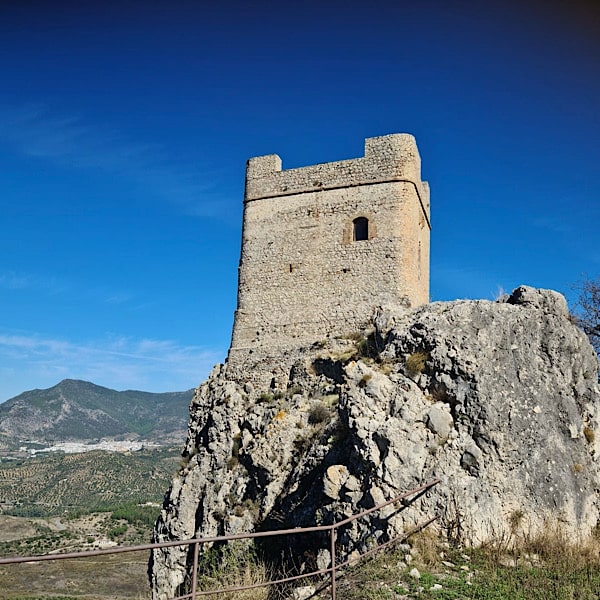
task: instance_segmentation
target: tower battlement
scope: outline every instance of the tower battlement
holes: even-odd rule
[[[280,157],[274,154],[252,158],[247,163],[241,255],[239,269],[238,301],[229,356],[230,362],[238,353],[261,349],[270,352],[314,342],[329,336],[343,335],[364,327],[378,305],[391,302],[414,306],[429,302],[429,244],[430,218],[429,187],[421,178],[421,161],[414,137],[408,134],[395,134],[365,139],[364,157],[283,170]]]
[[[393,134],[366,139],[364,157],[320,164],[293,169],[283,170],[281,158],[276,154],[252,158],[247,161],[246,177],[245,202],[268,198],[274,198],[309,192],[403,180],[412,182],[417,189],[424,210],[429,220],[429,190],[426,182],[421,181],[421,161],[414,136],[408,134]]]

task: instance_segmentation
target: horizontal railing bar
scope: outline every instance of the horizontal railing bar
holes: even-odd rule
[[[414,489],[383,503],[376,505],[376,506],[351,516],[328,527],[331,528],[338,528],[380,509],[397,502],[411,495],[423,492],[441,482],[438,478],[434,480],[424,485]]]
[[[4,564],[82,558],[103,555],[152,550],[177,546],[189,546],[196,543],[207,543],[223,541],[229,541],[296,534],[301,534],[324,531],[328,531],[334,527],[334,525],[326,525],[322,526],[315,526],[304,528],[293,528],[289,529],[260,532],[234,534],[226,536],[219,536],[155,543],[136,546],[124,547],[118,547],[101,550],[84,551],[80,552],[24,557],[16,557],[0,558],[0,564]]]
[[[261,583],[246,585],[248,586],[243,586],[229,587],[216,590],[206,591],[197,591],[196,596],[205,595],[203,596],[219,593],[226,593],[236,591],[241,591],[258,588],[281,583],[285,583],[318,575],[329,574],[334,570],[330,567],[316,571],[288,577]],[[172,600],[179,600],[177,597]]]
[[[412,529],[381,544],[373,548],[358,556],[351,558],[344,562],[336,566],[336,569],[340,569],[360,560],[401,540],[406,539],[415,533],[421,530],[439,518],[437,514],[436,516],[432,517],[426,521],[418,525]]]
[[[294,535],[327,531],[341,527],[355,520],[414,494],[420,493],[440,483],[440,479],[434,479],[429,483],[404,493],[392,499],[338,522],[328,525],[295,528],[262,532],[243,533],[224,536],[217,536],[146,544],[137,546],[121,547],[60,554],[52,554],[24,557],[10,557],[0,558],[0,564],[13,564],[54,560],[64,560],[134,552],[139,552],[177,546],[187,546],[198,543],[208,543],[224,541],[231,541],[241,539],[249,539],[287,535]]]

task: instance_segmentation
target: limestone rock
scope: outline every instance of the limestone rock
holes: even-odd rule
[[[433,433],[437,433],[442,439],[447,439],[450,433],[453,428],[454,422],[448,405],[438,401],[428,412],[427,415],[427,426]]]
[[[292,592],[292,597],[291,595],[292,600],[306,600],[314,596],[316,589],[314,586],[310,585],[308,586],[303,586],[295,588]]]
[[[520,527],[532,531],[558,519],[571,532],[584,535],[596,525],[599,515],[598,432],[600,399],[597,358],[585,335],[570,322],[564,298],[555,292],[522,286],[499,302],[463,301],[430,304],[412,311],[394,306],[379,308],[366,344],[335,339],[282,356],[278,363],[256,356],[253,370],[219,365],[196,392],[192,402],[183,468],[174,478],[153,533],[155,542],[240,532],[330,524],[438,477],[442,482],[411,507],[399,512],[392,506],[345,527],[337,536],[337,549],[346,556],[395,536],[436,513],[440,515],[439,528],[448,536],[474,545],[511,530],[511,515],[522,514]],[[173,547],[152,553],[150,572],[154,600],[164,600],[184,591],[191,558],[184,548]],[[328,535],[310,534],[284,540],[270,539],[258,549],[274,558],[305,557],[305,570],[330,562]],[[261,388],[256,381],[271,381]]]
[[[343,465],[333,465],[327,468],[324,479],[323,491],[326,496],[334,500],[338,498],[342,487],[349,477],[348,469]]]

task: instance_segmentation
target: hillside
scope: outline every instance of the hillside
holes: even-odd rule
[[[27,391],[0,405],[0,448],[9,449],[26,440],[34,440],[41,443],[50,443],[60,441],[70,441],[93,440],[102,438],[139,439],[156,442],[180,442],[185,436],[189,403],[193,392],[153,393],[129,390],[117,391],[83,381],[67,379],[48,389]]]
[[[140,503],[161,501],[166,486],[176,470],[180,460],[179,448],[158,448],[130,453],[98,451],[66,455],[59,453],[0,463],[0,511],[6,514],[29,516],[58,516],[73,512],[100,510],[127,502]]]
[[[180,462],[179,447],[161,447],[128,453],[95,451],[77,454],[52,453],[16,460],[0,461],[0,556],[23,556],[104,548],[119,545],[137,545],[147,543],[151,535],[151,524],[157,519],[164,490]],[[84,559],[76,561],[4,566],[0,568],[0,600],[55,598],[73,599],[84,596],[89,600],[108,600],[114,598],[145,598],[147,589],[147,552]]]

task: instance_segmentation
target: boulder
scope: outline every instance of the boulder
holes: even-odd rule
[[[348,556],[398,535],[437,513],[437,526],[443,534],[467,544],[479,544],[512,532],[517,514],[521,528],[532,531],[558,521],[572,534],[583,535],[595,528],[599,515],[599,418],[598,359],[585,335],[570,321],[564,298],[555,292],[522,286],[499,302],[479,301],[435,302],[412,311],[396,306],[379,308],[363,340],[324,342],[281,358],[275,369],[272,357],[266,362],[255,356],[253,368],[218,366],[197,390],[191,405],[188,436],[181,470],[174,478],[154,530],[154,542],[241,532],[330,524],[438,477],[442,481],[408,509],[400,511],[391,506],[345,528],[337,537],[339,552]],[[154,600],[163,600],[183,590],[191,562],[186,548],[174,547],[153,552],[149,568]],[[329,561],[327,534],[267,541],[258,550],[273,561],[304,557],[299,569],[310,569]],[[270,382],[261,389],[256,381]]]

